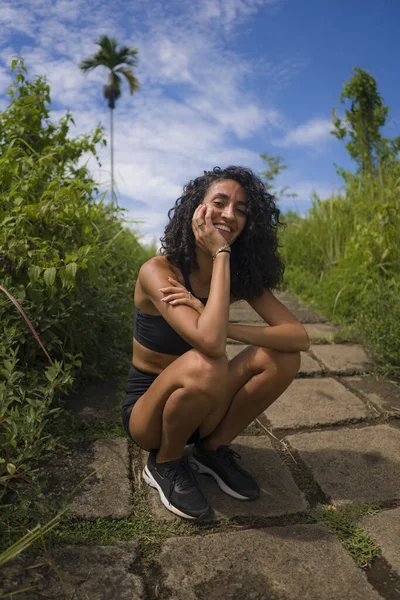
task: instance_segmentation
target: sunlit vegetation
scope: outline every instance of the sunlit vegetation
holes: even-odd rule
[[[130,328],[135,280],[141,264],[155,253],[155,248],[143,248],[133,230],[124,225],[123,212],[106,202],[85,165],[89,156],[97,157],[97,148],[105,143],[102,129],[77,137],[73,136],[73,117],[68,113],[58,122],[51,121],[50,88],[41,76],[30,81],[22,60],[14,59],[12,68],[15,78],[10,90],[10,104],[0,115],[0,442],[0,498],[2,526],[9,532],[8,507],[20,499],[20,517],[31,501],[22,502],[24,493],[35,498],[38,461],[55,449],[57,441],[47,424],[58,416],[61,395],[69,390],[72,384],[118,374],[130,360],[132,339]],[[30,330],[12,298],[19,304],[31,322],[44,346],[47,356]]]
[[[344,180],[343,192],[323,200],[315,196],[312,207],[304,217],[291,212],[286,218],[287,226],[282,237],[283,251],[286,263],[285,286],[319,309],[332,320],[345,324],[353,329],[373,355],[381,371],[392,376],[400,377],[400,163],[398,157],[400,138],[388,139],[381,134],[388,115],[388,107],[384,106],[375,81],[368,73],[360,69],[354,69],[352,79],[345,84],[340,100],[351,105],[340,120],[334,111],[333,134],[347,143],[346,147],[357,166],[353,173],[338,169]]]

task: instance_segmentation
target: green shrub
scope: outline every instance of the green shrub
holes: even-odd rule
[[[57,408],[57,398],[70,388],[73,380],[82,381],[92,377],[104,378],[116,373],[129,362],[132,350],[131,323],[135,280],[141,265],[155,250],[142,247],[133,231],[124,227],[121,211],[106,203],[83,163],[83,158],[91,154],[96,157],[96,146],[105,142],[100,126],[94,133],[73,138],[71,134],[72,117],[68,114],[55,124],[50,121],[50,88],[40,76],[31,83],[21,59],[13,61],[15,80],[10,90],[11,102],[0,117],[0,285],[15,297],[33,324],[52,359],[50,363],[14,305],[0,290],[0,490],[17,490],[17,481],[35,481],[35,464],[45,453],[53,451],[56,441],[46,430],[47,421]]]
[[[72,381],[70,373],[72,364],[63,369],[62,364],[57,361],[45,369],[43,374],[34,370],[24,370],[19,368],[17,356],[19,347],[15,346],[15,332],[11,329],[5,332],[5,337],[0,344],[0,401],[2,422],[1,437],[1,447],[5,455],[0,458],[0,484],[4,486],[12,483],[21,478],[28,482],[34,475],[31,469],[31,463],[44,453],[54,450],[57,440],[44,430],[49,416],[59,409],[52,407],[52,402],[56,393],[70,385]]]
[[[351,176],[347,174],[346,188],[343,193],[323,201],[315,196],[312,207],[305,217],[291,218],[282,236],[283,253],[286,264],[285,285],[313,304],[330,318],[342,323],[351,324],[371,350],[380,365],[391,374],[400,375],[399,361],[400,307],[399,299],[400,283],[400,167],[395,162],[377,177],[371,177],[361,174]]]

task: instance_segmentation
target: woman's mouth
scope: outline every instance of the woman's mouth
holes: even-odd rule
[[[219,224],[214,224],[214,227],[220,231],[221,233],[225,233],[229,234],[232,233],[231,227]]]

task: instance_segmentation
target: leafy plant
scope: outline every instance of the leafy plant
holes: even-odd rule
[[[0,115],[0,284],[9,295],[0,294],[0,488],[4,503],[17,498],[35,485],[38,460],[54,450],[57,440],[47,426],[58,414],[60,397],[70,389],[73,382],[79,383],[94,377],[105,378],[118,373],[129,363],[132,349],[131,324],[135,281],[140,265],[154,253],[154,249],[141,246],[135,233],[124,226],[123,212],[105,202],[83,161],[85,157],[96,156],[97,147],[104,143],[102,127],[98,127],[94,133],[73,137],[73,117],[68,114],[57,123],[51,121],[50,88],[42,76],[30,81],[22,59],[14,59],[11,67],[15,77],[10,89],[10,104]],[[11,296],[15,298],[31,321],[52,361],[52,365],[14,305]],[[10,513],[3,504],[2,527],[10,527]]]
[[[366,71],[358,67],[353,69],[353,74],[351,80],[345,83],[340,98],[340,103],[351,102],[350,110],[346,110],[344,119],[337,118],[336,110],[333,111],[333,120],[334,128],[332,132],[339,140],[349,139],[346,145],[349,154],[357,163],[364,176],[374,175],[387,163],[396,158],[397,154],[400,149],[400,137],[391,140],[383,137],[380,129],[386,124],[389,108],[384,103],[378,89],[376,80]]]
[[[287,167],[282,156],[273,156],[266,152],[260,155],[261,158],[266,164],[265,170],[260,173],[262,179],[269,193],[279,200],[285,197],[296,198],[297,194],[289,191],[289,186],[286,186],[280,189],[275,188],[275,180]]]
[[[400,287],[400,165],[397,155],[400,137],[389,140],[383,137],[380,130],[388,115],[388,108],[384,106],[375,81],[370,75],[357,68],[351,81],[346,83],[341,99],[352,101],[352,109],[346,112],[345,121],[335,120],[335,135],[341,139],[349,135],[348,150],[360,167],[356,173],[345,172],[345,185],[340,193],[323,200],[314,195],[313,204],[305,217],[290,217],[282,234],[282,249],[286,265],[285,286],[297,293],[331,319],[351,327],[353,332],[374,356],[381,371],[392,376],[400,376],[400,349],[398,341],[400,334],[400,311],[398,302]]]

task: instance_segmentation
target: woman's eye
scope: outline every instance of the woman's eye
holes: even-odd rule
[[[218,201],[214,201],[214,204],[217,206],[223,206],[223,203]]]
[[[238,212],[242,214],[242,215],[246,215],[246,211],[239,209],[238,208]]]

